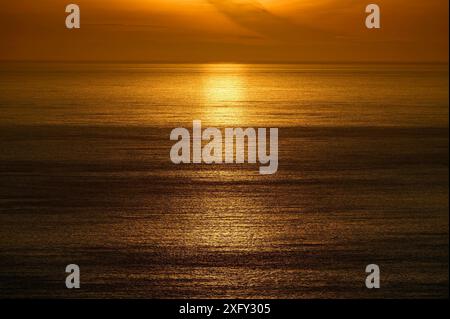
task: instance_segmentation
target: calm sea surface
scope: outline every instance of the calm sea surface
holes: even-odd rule
[[[176,65],[40,64],[2,63],[0,67],[0,297],[269,298],[448,297],[448,142],[448,65]],[[229,127],[279,127],[280,163],[278,174],[259,176],[258,165],[173,165],[170,160],[170,131],[177,127],[192,128],[192,120],[202,120],[204,126]],[[365,288],[365,266],[374,263],[381,267],[383,288],[373,292]],[[73,263],[81,267],[81,290],[65,290],[65,266]]]

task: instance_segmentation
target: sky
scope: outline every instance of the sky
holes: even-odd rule
[[[228,62],[233,63],[286,62],[448,62],[448,0],[227,0],[74,0],[19,0],[9,1],[4,0],[1,5],[0,18],[0,60],[86,61],[161,62]],[[68,30],[65,26],[65,6],[71,3],[79,4],[81,11],[81,30]],[[380,6],[382,28],[378,30],[365,28],[365,6],[374,2]]]

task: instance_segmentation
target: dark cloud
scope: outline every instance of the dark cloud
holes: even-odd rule
[[[247,29],[269,38],[283,41],[287,40],[292,41],[308,40],[309,41],[327,38],[331,35],[325,32],[296,24],[284,18],[277,16],[266,9],[260,2],[252,0],[245,1],[227,0],[206,0],[219,11],[237,24]]]

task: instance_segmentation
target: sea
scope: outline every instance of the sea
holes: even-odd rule
[[[161,299],[235,298],[300,299],[309,298],[448,298],[449,206],[449,65],[445,64],[160,64],[0,62],[0,298],[157,298]],[[170,131],[181,126],[191,130],[193,120],[201,120],[204,127],[231,128],[279,128],[279,169],[275,175],[259,175],[259,164],[173,164],[170,159]],[[66,268],[70,263],[80,266],[81,289],[66,289]],[[380,266],[381,289],[366,288],[366,266],[373,264]]]

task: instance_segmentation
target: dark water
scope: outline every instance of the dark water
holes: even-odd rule
[[[448,66],[434,65],[323,65],[75,65],[1,64],[0,74],[0,297],[13,297],[274,298],[448,297]],[[257,165],[173,165],[170,160],[170,131],[176,127],[190,127],[194,119],[202,120],[205,126],[232,127],[278,127],[280,131],[280,164],[278,174],[261,177]],[[365,288],[365,266],[373,263],[381,266],[382,288],[374,292]],[[65,265],[73,263],[81,267],[81,290],[65,289]]]

